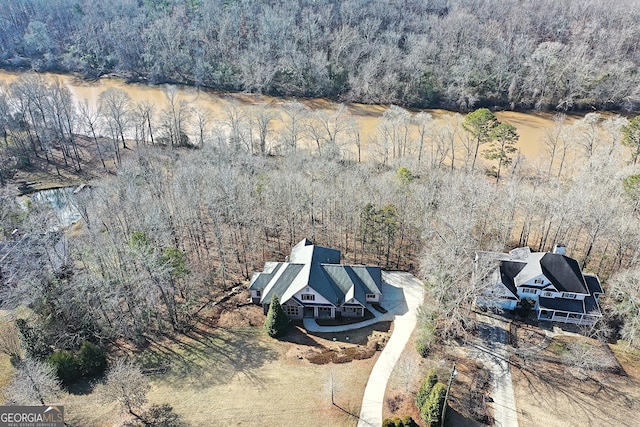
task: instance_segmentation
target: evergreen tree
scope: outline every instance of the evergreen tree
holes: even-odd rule
[[[462,125],[465,130],[473,135],[475,142],[475,147],[471,169],[474,169],[480,146],[491,141],[493,129],[499,124],[498,120],[494,114],[487,108],[481,108],[467,114]]]
[[[274,338],[282,336],[287,332],[290,326],[290,322],[289,319],[282,308],[277,296],[274,294],[271,300],[266,320],[265,319],[264,328],[268,335]]]
[[[513,159],[513,154],[517,152],[517,148],[515,146],[519,138],[515,126],[507,123],[501,123],[494,127],[491,133],[491,137],[494,138],[494,141],[489,149],[484,153],[484,157],[489,160],[498,160],[498,167],[496,173],[496,180],[499,180],[502,167],[510,165]]]
[[[446,396],[446,385],[437,382],[431,391],[429,397],[421,409],[420,412],[423,419],[428,425],[434,426],[440,423]]]
[[[428,374],[423,381],[419,390],[416,396],[416,406],[420,411],[429,397],[433,388],[438,381],[438,377],[435,371],[435,369],[431,369]]]
[[[622,143],[632,148],[632,152],[633,164],[637,164],[637,160],[640,155],[640,116],[637,116],[631,120],[628,125],[624,125],[621,129],[623,136]]]
[[[78,356],[78,361],[82,377],[83,376],[89,378],[97,377],[103,374],[107,367],[107,362],[106,353],[104,349],[90,342],[84,341],[81,347]]]

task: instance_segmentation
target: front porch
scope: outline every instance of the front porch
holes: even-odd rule
[[[331,306],[323,306],[316,305],[312,306],[305,306],[303,310],[303,318],[328,319],[333,319],[336,315],[336,311],[335,307]]]

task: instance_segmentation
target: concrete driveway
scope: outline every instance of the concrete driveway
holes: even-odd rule
[[[381,304],[394,319],[393,333],[378,359],[371,372],[363,397],[358,427],[380,427],[382,423],[382,414],[385,392],[388,380],[417,322],[417,311],[423,302],[424,296],[424,286],[422,282],[409,273],[399,272],[383,272],[383,286]]]
[[[492,377],[492,394],[495,425],[502,427],[518,427],[516,403],[511,379],[510,366],[508,362],[510,354],[507,348],[508,337],[506,322],[492,317],[479,315],[479,334],[482,339],[482,343],[470,343],[476,349],[470,354],[482,362],[490,370]]]

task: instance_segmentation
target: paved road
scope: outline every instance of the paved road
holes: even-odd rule
[[[491,373],[492,377],[492,392],[495,426],[500,427],[518,427],[517,412],[510,371],[509,352],[507,348],[508,338],[505,322],[492,317],[479,315],[479,331],[484,343],[475,346],[476,350],[472,354],[484,363]]]
[[[408,273],[396,272],[383,272],[383,278],[385,282],[381,302],[382,306],[395,316],[392,336],[383,350],[372,370],[364,393],[358,427],[380,427],[382,423],[382,413],[385,393],[388,380],[417,322],[417,310],[424,300],[424,286],[421,281]]]

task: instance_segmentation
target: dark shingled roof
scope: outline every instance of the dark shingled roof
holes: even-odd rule
[[[589,297],[585,297],[584,303],[585,307],[585,312],[588,314],[596,315],[601,316],[601,312],[597,301],[594,296],[587,296]]]
[[[501,261],[500,264],[500,274],[502,282],[513,295],[517,297],[517,288],[514,279],[527,264],[525,262]]]
[[[585,294],[589,293],[577,260],[559,254],[547,253],[542,258],[540,262],[543,274],[548,278],[556,289],[560,292],[567,292]]]
[[[586,281],[587,286],[591,295],[599,293],[599,294],[603,294],[604,293],[600,282],[597,276],[589,274],[584,274],[584,277]]]
[[[540,309],[545,309],[561,311],[581,314],[585,314],[585,310],[584,305],[582,300],[573,299],[553,298],[546,298],[541,296],[539,299],[539,303]]]

